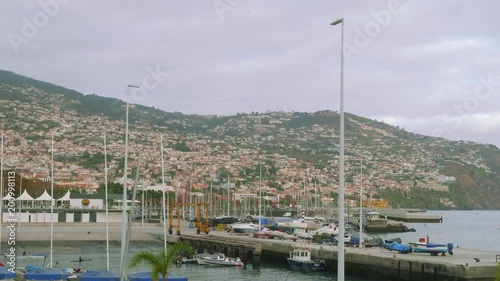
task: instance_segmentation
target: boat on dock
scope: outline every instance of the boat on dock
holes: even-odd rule
[[[320,259],[312,259],[311,254],[311,249],[308,247],[300,247],[291,251],[289,257],[287,260],[292,269],[296,271],[306,272],[323,271],[327,271],[327,266],[324,260]]]
[[[416,253],[429,253],[433,256],[437,256],[439,254],[444,255],[447,253],[451,255],[453,255],[453,243],[430,243],[429,240],[429,236],[424,236],[426,237],[420,237],[417,242],[411,242],[409,243],[412,248],[412,251]]]
[[[411,246],[394,241],[388,243],[386,240],[386,242],[382,244],[382,247],[389,250],[396,251],[400,253],[406,254],[411,252]]]

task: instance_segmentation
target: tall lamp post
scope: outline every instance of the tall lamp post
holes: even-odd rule
[[[164,135],[160,134],[160,142],[161,146],[160,150],[161,154],[162,184],[164,189],[162,192],[162,210],[163,224],[164,244],[164,250],[166,254],[167,248],[167,241],[166,232],[167,234],[166,225],[166,205],[165,194],[167,190],[166,189],[165,181],[164,168],[164,158],[163,153],[164,155],[163,140],[163,136]]]
[[[53,225],[54,219],[53,217],[55,200],[54,199],[54,135],[56,135],[57,136],[61,134],[54,131],[52,131],[51,134],[51,196],[51,204],[50,202],[51,208],[50,230],[50,260],[49,267],[52,268],[53,266]]]
[[[338,207],[339,236],[342,241],[345,232],[344,213],[344,171],[344,83],[343,79],[344,57],[343,53],[344,45],[343,47],[344,27],[344,19],[342,18],[330,23],[334,26],[341,24],[341,61],[340,84],[340,135],[339,168]],[[338,243],[338,261],[337,280],[344,281],[345,277],[344,268],[344,243]]]
[[[362,232],[363,226],[362,228],[363,223],[362,219],[363,201],[363,165],[362,156],[361,154],[360,161],[360,204],[359,231],[359,247],[361,250],[362,246],[362,242],[363,238],[362,236]]]
[[[125,280],[125,274],[124,274],[126,259],[125,247],[127,232],[127,212],[126,208],[127,200],[127,180],[128,158],[128,127],[129,105],[129,92],[130,88],[140,88],[137,86],[131,85],[127,85],[126,110],[126,118],[125,141],[125,148],[124,171],[123,191],[122,212],[122,228],[121,251],[121,263],[120,280]]]

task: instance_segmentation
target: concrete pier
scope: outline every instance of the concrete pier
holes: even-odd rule
[[[454,249],[454,255],[434,256],[419,253],[403,254],[378,247],[368,248],[345,247],[345,269],[348,274],[367,276],[377,276],[391,280],[455,280],[460,281],[464,280],[485,281],[494,279],[497,265],[496,258],[497,253],[463,248]],[[285,261],[293,247],[306,245],[312,249],[312,257],[323,259],[327,262],[330,271],[336,271],[337,263],[338,248],[334,245],[305,243],[297,242],[255,238],[247,236],[233,236],[220,232],[212,232],[208,235],[182,235],[178,237],[190,241],[203,241],[216,239],[219,243],[233,244],[237,242],[242,243],[260,244],[262,252],[260,258],[264,261],[268,260],[273,261],[281,260]]]
[[[384,209],[382,210],[377,210],[382,216],[387,215],[388,220],[389,219],[406,222],[417,222],[438,223],[442,223],[442,216],[437,214],[432,214],[425,212],[418,212],[418,210],[398,209]]]

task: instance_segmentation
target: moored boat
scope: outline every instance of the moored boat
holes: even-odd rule
[[[380,216],[380,213],[374,211],[366,213],[363,228],[367,232],[406,232],[410,231],[407,226],[400,222],[389,220],[385,216],[384,218]]]
[[[120,275],[118,272],[106,270],[88,270],[80,274],[76,274],[79,281],[120,281]]]
[[[198,261],[196,257],[192,257],[178,256],[176,260],[176,263],[179,264],[198,264]]]
[[[327,271],[327,266],[324,260],[318,259],[312,259],[311,254],[311,249],[308,247],[300,247],[295,249],[290,252],[290,257],[286,259],[293,270],[305,272],[320,271]]]
[[[128,275],[128,280],[131,281],[148,281],[159,280],[163,280],[163,276],[162,273],[158,274],[157,279],[153,279],[152,277],[152,273],[150,272],[139,272],[132,274]],[[188,278],[184,276],[180,276],[172,272],[168,272],[166,280],[169,281],[188,281]]]
[[[209,256],[204,258],[204,262],[207,264],[212,265],[235,266],[242,266],[244,265],[242,261],[241,261],[239,257],[235,258],[226,257],[223,253],[218,253],[220,254]]]
[[[23,276],[21,276],[21,280],[59,280],[66,281],[72,273],[67,272],[65,269],[51,268],[30,267],[26,266],[26,272],[22,273],[19,273]]]
[[[0,269],[0,280],[14,280],[16,277],[16,272],[13,270],[4,266],[1,266]]]
[[[198,264],[202,265],[206,265],[208,263],[206,263],[204,258],[207,257],[212,257],[210,256],[216,257],[219,253],[210,254],[208,253],[202,253],[194,256],[195,259],[197,260]]]

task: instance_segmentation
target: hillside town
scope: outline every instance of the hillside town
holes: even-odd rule
[[[140,188],[151,188],[162,183],[162,166],[160,138],[163,137],[164,180],[171,189],[179,193],[207,194],[208,188],[231,188],[235,201],[248,194],[258,194],[261,187],[267,201],[279,204],[280,198],[289,198],[294,202],[303,194],[309,194],[323,204],[335,204],[335,194],[338,183],[338,129],[322,119],[338,116],[335,112],[300,113],[292,112],[273,112],[242,114],[226,117],[206,116],[206,119],[221,119],[218,125],[203,125],[197,130],[192,130],[193,122],[182,118],[165,119],[165,124],[173,124],[185,130],[173,130],[165,126],[151,124],[140,116],[149,114],[131,104],[128,175],[135,174],[139,153],[141,153]],[[109,181],[123,183],[123,170],[125,122],[102,115],[83,115],[75,110],[67,110],[62,107],[72,103],[78,105],[78,101],[69,99],[62,94],[46,92],[34,87],[19,87],[0,84],[1,89],[23,96],[24,100],[0,100],[4,131],[4,169],[12,169],[27,179],[51,180],[51,147],[54,147],[54,180],[57,185],[93,193],[104,180],[104,133],[106,142]],[[354,205],[363,184],[363,199],[368,202],[375,199],[379,190],[391,188],[405,190],[415,188],[448,191],[448,183],[456,181],[455,177],[441,174],[439,157],[452,151],[453,157],[445,160],[476,167],[491,173],[479,152],[480,144],[450,141],[418,135],[374,121],[367,122],[353,115],[347,115],[346,167],[345,193]],[[443,204],[453,207],[454,203],[448,198],[441,198]],[[310,117],[313,123],[301,125],[300,120]],[[118,109],[124,112],[124,103]]]

